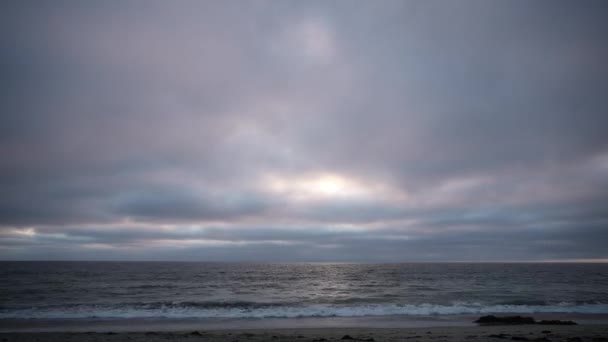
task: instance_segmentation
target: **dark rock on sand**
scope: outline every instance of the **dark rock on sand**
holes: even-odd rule
[[[538,322],[537,323],[537,324],[546,325],[577,325],[577,323],[573,321],[569,321],[553,320],[542,320]]]
[[[499,317],[492,315],[486,315],[488,316],[483,316],[478,319],[473,323],[488,324],[535,324],[535,320],[532,317],[514,316]]]
[[[197,336],[202,336],[202,333],[198,331],[194,331],[190,333],[190,335]]]
[[[345,335],[340,339],[343,340],[354,340],[354,338],[349,335]]]
[[[486,324],[509,325],[530,324],[553,325],[577,325],[577,323],[573,321],[549,320],[543,320],[536,322],[534,318],[530,317],[518,316],[513,316],[499,317],[492,315],[486,315],[488,316],[483,316],[478,319],[473,323]]]
[[[548,330],[544,330],[540,333],[547,334],[553,333],[552,332]]]
[[[531,340],[526,337],[517,336],[513,336],[512,338],[511,336],[511,340],[518,341],[529,341]]]

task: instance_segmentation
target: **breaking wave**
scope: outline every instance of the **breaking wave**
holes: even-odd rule
[[[527,314],[538,313],[559,313],[604,314],[608,313],[608,304],[600,303],[574,303],[566,302],[550,304],[536,303],[532,305],[512,304],[485,305],[477,303],[456,303],[449,305],[425,304],[376,304],[354,305],[308,305],[240,302],[227,303],[223,302],[182,302],[178,303],[160,302],[156,303],[133,303],[117,305],[65,305],[18,308],[0,307],[0,319],[98,319],[155,318],[180,319],[189,318],[281,318],[391,316],[399,315],[408,316],[428,316],[474,314],[513,313]]]

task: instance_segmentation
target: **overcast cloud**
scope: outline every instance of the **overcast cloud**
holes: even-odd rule
[[[350,1],[109,1],[3,1],[0,9],[0,259],[343,261],[464,261],[608,259],[608,22],[606,1]]]

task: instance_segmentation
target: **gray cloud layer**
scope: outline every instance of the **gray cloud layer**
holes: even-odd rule
[[[0,259],[54,259],[299,260],[369,261],[607,259],[608,231],[608,98],[607,6],[604,1],[494,1],[332,1],[166,2],[132,0],[127,2],[11,1],[0,4],[0,70],[4,78],[0,84]]]

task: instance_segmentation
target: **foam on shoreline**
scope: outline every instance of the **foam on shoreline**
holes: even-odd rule
[[[608,314],[608,304],[600,303],[571,303],[565,302],[547,305],[504,304],[500,305],[485,305],[477,303],[455,303],[451,305],[423,304],[377,304],[355,305],[292,305],[248,303],[188,303],[150,303],[115,305],[84,305],[62,306],[44,306],[24,308],[0,308],[0,319],[121,319],[142,318],[175,319],[204,318],[295,318],[318,317],[355,317],[378,316],[431,316],[454,315],[518,314],[552,313],[571,314]]]

